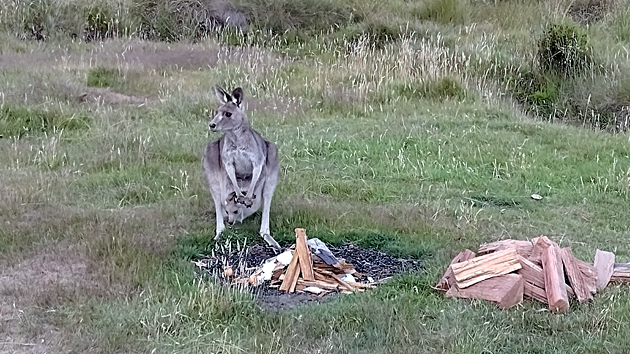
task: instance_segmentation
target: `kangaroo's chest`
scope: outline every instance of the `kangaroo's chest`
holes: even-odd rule
[[[224,155],[226,163],[230,164],[234,167],[237,177],[246,178],[252,175],[253,168],[253,164],[252,162],[255,158],[255,154],[248,149],[234,145],[235,146],[229,146],[226,150]]]

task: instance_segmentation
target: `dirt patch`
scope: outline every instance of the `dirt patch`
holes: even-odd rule
[[[393,276],[407,272],[417,272],[423,269],[421,260],[413,258],[396,257],[380,251],[362,248],[353,244],[349,243],[337,247],[328,246],[336,257],[345,259],[346,262],[352,264],[361,275],[357,280],[362,281],[384,282]],[[258,245],[255,245],[239,251],[220,249],[214,255],[205,257],[195,262],[203,271],[207,272],[220,279],[226,284],[230,284],[231,278],[223,276],[223,268],[228,265],[234,268],[236,274],[248,274],[267,260],[276,254],[269,248]],[[299,292],[289,294],[281,292],[276,288],[269,287],[269,282],[265,283],[259,286],[249,288],[259,304],[264,309],[272,311],[283,310],[310,303],[321,303],[332,299],[341,294],[333,293],[321,297],[307,293]]]
[[[87,88],[83,93],[79,95],[78,100],[85,103],[110,104],[128,103],[129,104],[144,105],[154,102],[146,98],[134,96],[130,96],[114,92],[113,92],[108,88],[98,88],[94,87],[92,88]]]
[[[125,64],[146,68],[165,69],[170,68],[178,70],[198,70],[205,69],[216,66],[219,60],[218,55],[219,51],[216,49],[208,49],[179,48],[153,52],[143,51],[131,51],[118,54],[113,58],[110,53],[97,55],[93,58],[98,61],[107,61],[108,58],[116,61],[118,65]]]
[[[13,265],[1,264],[0,271],[0,352],[21,353],[53,353],[60,343],[61,335],[54,325],[48,322],[46,313],[54,313],[56,305],[67,299],[87,294],[93,293],[93,289],[98,288],[98,283],[87,271],[88,260],[80,255],[84,253],[71,245],[60,245]]]

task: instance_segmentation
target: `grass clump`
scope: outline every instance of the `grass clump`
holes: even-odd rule
[[[64,130],[80,130],[89,128],[91,119],[84,113],[76,113],[62,112],[55,109],[45,109],[8,105],[4,105],[0,110],[0,135],[19,138],[28,135]]]
[[[621,11],[613,21],[613,26],[615,33],[616,37],[621,41],[626,42],[630,42],[630,9],[626,9],[625,11]]]
[[[431,80],[407,83],[394,83],[390,84],[387,90],[383,90],[375,94],[374,101],[381,103],[391,103],[401,99],[408,100],[432,100],[442,102],[446,100],[462,101],[469,97],[466,89],[459,80],[453,77],[449,76]]]
[[[98,67],[87,72],[87,86],[92,87],[111,87],[119,81],[119,77],[118,70],[114,69],[106,68],[102,67]]]
[[[570,77],[580,74],[591,63],[591,49],[588,34],[585,29],[571,21],[550,25],[546,31],[538,42],[538,63],[542,72],[546,73],[562,75]]]
[[[3,27],[21,38],[44,41],[56,36],[79,38],[89,41],[120,36],[128,36],[136,30],[134,19],[130,17],[128,9],[123,2],[101,1],[87,3],[81,3],[76,1],[56,2],[38,0],[30,2],[20,1],[0,5],[0,28]]]
[[[350,7],[341,2],[329,0],[307,0],[303,1],[283,0],[274,0],[256,1],[242,0],[237,3],[238,8],[240,8],[257,28],[267,30],[277,34],[281,34],[287,32],[303,32],[309,34],[314,34],[328,30],[332,27],[347,24],[354,20],[360,20]]]
[[[421,20],[427,20],[436,22],[442,24],[465,24],[470,20],[471,16],[470,6],[468,1],[450,0],[433,0],[428,2],[423,2],[423,6],[412,10],[412,15]]]

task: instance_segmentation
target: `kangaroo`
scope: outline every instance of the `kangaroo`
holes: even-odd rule
[[[224,133],[221,137],[207,144],[202,164],[204,171],[215,206],[216,218],[216,240],[225,228],[225,222],[232,224],[236,221],[240,222],[262,207],[260,234],[267,243],[278,251],[280,247],[270,234],[269,219],[271,202],[276,185],[279,168],[278,151],[275,144],[264,139],[259,133],[252,129],[242,106],[243,91],[239,86],[230,95],[220,87],[216,85],[215,93],[221,104],[213,118],[208,125],[211,131]]]

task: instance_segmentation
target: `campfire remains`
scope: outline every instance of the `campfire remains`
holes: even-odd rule
[[[484,299],[495,303],[502,308],[508,308],[522,302],[524,297],[546,303],[552,312],[566,312],[569,308],[569,299],[575,297],[580,303],[592,300],[596,291],[605,288],[609,282],[630,282],[630,264],[614,264],[615,257],[614,253],[597,250],[593,266],[574,257],[569,247],[561,248],[545,236],[540,236],[529,241],[505,240],[483,245],[479,248],[477,258],[474,252],[467,250],[461,252],[454,258],[435,288],[446,293],[446,297],[471,298]]]
[[[262,266],[258,268],[249,276],[242,276],[233,278],[232,283],[246,283],[257,286],[269,280],[269,287],[277,287],[281,292],[292,293],[296,291],[303,291],[322,296],[334,291],[345,293],[359,292],[375,287],[376,282],[371,281],[364,283],[356,280],[362,275],[357,272],[352,264],[346,263],[344,259],[335,257],[325,244],[318,239],[308,240],[304,229],[295,228],[296,243],[286,251],[279,255],[268,259]],[[226,267],[225,276],[232,276],[232,268]]]

